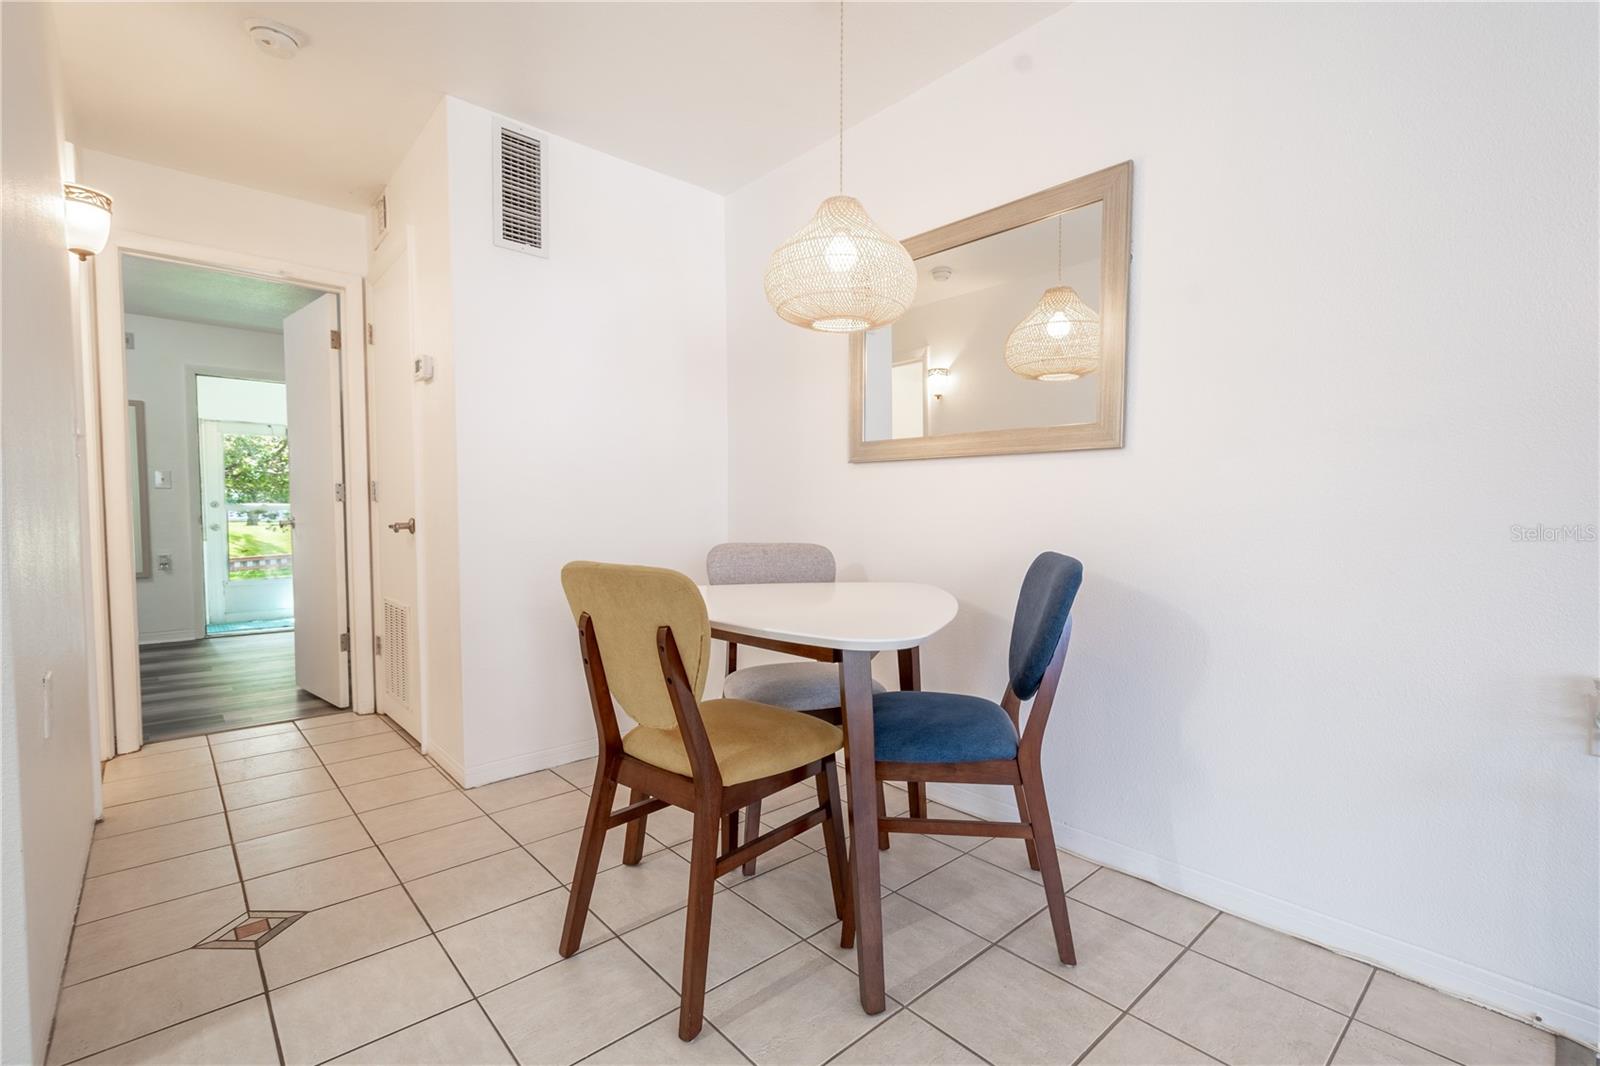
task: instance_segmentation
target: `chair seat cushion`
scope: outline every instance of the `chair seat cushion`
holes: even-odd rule
[[[916,763],[955,763],[1015,759],[1018,748],[1018,736],[1009,717],[998,704],[980,697],[949,693],[913,691],[884,693],[874,697],[875,757],[878,761]]]
[[[844,739],[840,728],[817,718],[787,710],[739,700],[719,699],[700,703],[701,716],[724,786],[777,774],[828,756],[840,748]],[[623,751],[642,761],[677,774],[693,777],[688,757],[678,731],[637,726],[623,737]]]
[[[723,680],[723,695],[728,698],[801,711],[814,711],[840,706],[840,687],[839,667],[835,664],[811,662],[795,662],[754,666],[737,670]],[[874,693],[882,693],[885,687],[873,681]]]

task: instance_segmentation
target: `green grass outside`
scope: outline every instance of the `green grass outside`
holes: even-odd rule
[[[245,520],[230,520],[228,524],[228,550],[230,559],[260,556],[290,554],[292,550],[292,531],[288,529],[278,529],[265,524],[250,527]],[[269,570],[244,571],[230,574],[230,580],[252,580],[275,579],[290,576],[292,571],[288,566]]]

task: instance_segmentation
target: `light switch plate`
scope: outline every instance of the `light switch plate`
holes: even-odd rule
[[[151,472],[152,480],[152,486],[157,489],[168,489],[172,488],[171,473],[172,472],[158,469]]]

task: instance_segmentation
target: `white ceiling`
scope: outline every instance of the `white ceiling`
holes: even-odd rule
[[[60,3],[56,6],[73,140],[89,148],[336,206],[363,207],[374,198],[443,93],[453,95],[573,140],[721,193],[732,190],[830,138],[836,126],[838,8],[829,3]],[[847,122],[858,122],[1060,9],[1064,3],[857,3],[848,8]],[[242,29],[246,17],[267,17],[297,27],[309,40],[298,56],[286,62],[257,52]]]
[[[277,281],[180,263],[128,255],[122,261],[123,302],[126,313],[239,328],[281,332],[284,318],[323,294],[319,291]]]

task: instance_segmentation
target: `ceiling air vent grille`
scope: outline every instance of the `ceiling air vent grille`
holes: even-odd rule
[[[502,120],[495,125],[495,245],[542,256],[546,255],[544,202],[543,137],[535,132]]]

